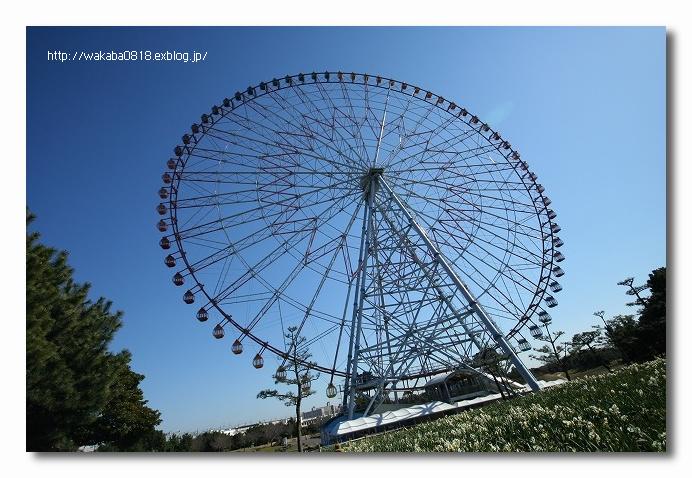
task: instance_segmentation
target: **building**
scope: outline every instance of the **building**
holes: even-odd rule
[[[303,425],[308,424],[314,421],[318,421],[322,419],[331,417],[336,415],[341,412],[341,405],[333,405],[328,403],[325,407],[314,407],[310,410],[302,412],[301,415],[301,420]]]
[[[490,375],[471,369],[461,368],[448,373],[436,376],[427,382],[424,387],[426,392],[431,400],[437,400],[451,404],[457,402],[483,396],[500,393],[500,389],[495,379]],[[520,384],[505,379],[506,385],[518,389],[522,387]]]

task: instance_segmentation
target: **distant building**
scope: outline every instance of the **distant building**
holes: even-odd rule
[[[328,403],[325,407],[314,407],[310,410],[302,412],[301,415],[301,420],[303,424],[307,424],[313,421],[316,421],[334,416],[341,412],[341,405],[333,405]]]
[[[237,434],[244,433],[250,428],[260,425],[277,424],[286,424],[292,418],[283,418],[279,419],[267,420],[255,423],[250,424],[240,425],[235,427],[224,429],[214,429],[208,430],[211,432],[219,432],[231,436],[233,436]]]
[[[334,405],[327,403],[327,405],[322,407],[314,407],[310,410],[301,413],[301,420],[303,425],[308,424],[314,421],[318,421],[322,419],[331,417],[341,413],[341,405]],[[244,433],[249,429],[255,426],[261,425],[278,424],[287,424],[289,421],[294,419],[294,417],[290,417],[286,418],[274,419],[261,421],[256,423],[240,425],[233,427],[221,429],[210,429],[209,432],[219,432],[231,436]]]

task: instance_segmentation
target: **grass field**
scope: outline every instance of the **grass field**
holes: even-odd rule
[[[263,444],[261,445],[233,450],[233,452],[244,452],[248,453],[253,452],[268,453],[281,452],[297,452],[297,442],[296,438],[288,438],[286,446],[273,444]],[[303,436],[304,450],[306,452],[318,450],[320,438],[319,434],[313,434]]]
[[[556,452],[636,451],[664,452],[666,448],[666,372],[664,359],[658,359],[651,362],[624,367],[613,373],[586,377],[533,394],[447,417],[405,429],[353,441],[342,447],[343,451],[354,452]]]

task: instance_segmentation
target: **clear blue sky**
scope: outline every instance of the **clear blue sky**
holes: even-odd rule
[[[270,385],[273,368],[252,369],[249,356],[232,357],[226,343],[212,340],[209,327],[198,324],[170,281],[170,271],[163,265],[154,209],[164,163],[183,132],[215,103],[239,89],[281,75],[324,69],[375,73],[420,85],[469,109],[502,133],[530,164],[553,201],[562,230],[566,260],[559,307],[552,313],[556,325],[570,335],[593,324],[592,312],[602,308],[610,315],[626,312],[624,291],[615,282],[632,274],[642,283],[650,270],[666,263],[665,105],[665,28],[295,28],[99,28],[29,28],[27,35],[27,204],[38,217],[35,227],[48,245],[68,250],[78,280],[92,282],[92,296],[106,296],[124,313],[124,324],[112,347],[132,350],[134,369],[147,376],[142,386],[151,406],[162,411],[164,431],[192,431],[291,414],[279,402],[255,400],[256,392]],[[207,51],[204,63],[153,62],[48,62],[48,51],[112,50]],[[310,398],[309,405],[327,402],[322,392]]]

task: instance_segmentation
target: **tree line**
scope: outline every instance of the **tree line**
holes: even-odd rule
[[[634,286],[634,278],[627,278],[617,284],[626,287],[625,293],[634,299],[626,305],[637,308],[634,314],[618,314],[607,320],[604,310],[593,313],[596,322],[589,330],[574,334],[570,341],[562,339],[564,331],[550,331],[550,322],[543,324],[544,332],[538,339],[545,344],[541,347],[533,350],[538,354],[531,356],[544,364],[534,369],[538,372],[549,373],[562,372],[567,379],[571,379],[570,370],[583,371],[600,367],[611,373],[613,364],[625,364],[645,362],[666,355],[666,267],[660,267],[650,273],[646,284]]]
[[[208,431],[195,435],[187,433],[162,435],[162,439],[154,451],[171,452],[223,452],[246,449],[263,445],[282,446],[284,439],[293,439],[296,435],[296,420],[292,418],[285,422],[258,424],[252,426],[242,432],[232,435],[219,431]],[[303,432],[308,434],[319,433],[322,421],[315,421],[302,427]]]

